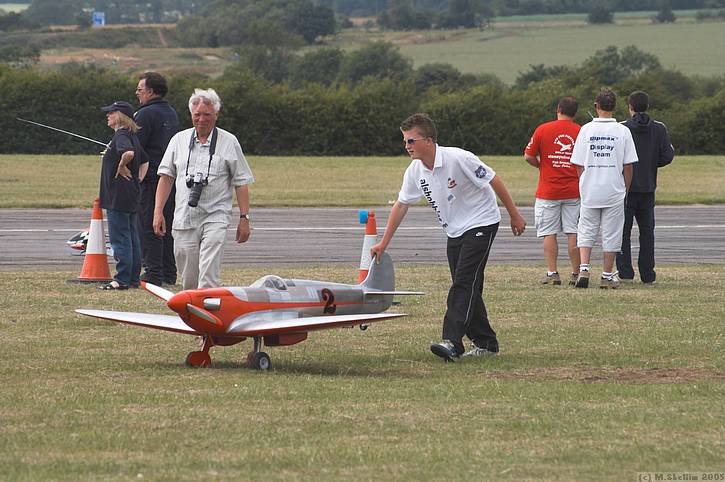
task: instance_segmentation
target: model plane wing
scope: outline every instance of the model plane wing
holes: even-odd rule
[[[85,309],[75,309],[77,313],[87,316],[104,319],[134,325],[181,333],[196,335],[202,334],[194,330],[184,323],[182,319],[177,316],[141,313],[112,311]]]
[[[303,332],[332,328],[340,326],[361,324],[406,316],[408,314],[396,313],[379,313],[375,314],[345,315],[334,315],[271,320],[256,319],[248,320],[241,319],[231,325],[229,332],[235,336],[243,336],[247,337],[271,334],[277,334]]]
[[[365,296],[376,296],[374,295],[380,296],[413,295],[424,295],[426,292],[412,291],[364,291]]]

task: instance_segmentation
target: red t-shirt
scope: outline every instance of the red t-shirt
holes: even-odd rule
[[[535,196],[541,199],[553,200],[579,198],[579,181],[576,168],[570,161],[575,141],[580,130],[580,126],[573,121],[565,120],[555,120],[541,125],[536,129],[525,150],[525,155],[539,156],[540,162],[538,186]]]

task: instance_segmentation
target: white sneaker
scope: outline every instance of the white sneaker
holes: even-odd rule
[[[444,340],[441,342],[430,345],[431,352],[440,357],[447,362],[453,362],[457,361],[460,357],[454,345],[450,340]]]
[[[472,348],[468,351],[463,354],[462,357],[481,357],[492,356],[496,356],[500,353],[497,351],[493,351],[487,348],[483,348],[479,347],[472,343]]]
[[[621,284],[620,280],[618,276],[618,272],[615,271],[610,277],[606,277],[602,276],[600,283],[600,288],[605,289],[615,289],[619,288]]]

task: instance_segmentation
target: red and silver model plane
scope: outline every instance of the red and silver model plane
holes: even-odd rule
[[[227,346],[239,343],[248,338],[253,339],[253,349],[247,357],[248,365],[265,371],[271,366],[270,357],[262,350],[263,346],[288,346],[304,341],[310,331],[358,325],[364,331],[370,323],[405,316],[403,313],[383,313],[392,305],[394,295],[415,295],[424,293],[408,291],[395,291],[393,259],[385,252],[378,261],[373,259],[366,280],[357,285],[299,279],[285,279],[272,275],[266,275],[247,287],[214,288],[189,290],[175,293],[148,283],[144,283],[144,288],[165,301],[167,305],[178,316],[154,314],[82,309],[74,310],[83,315],[134,325],[199,336],[203,342],[201,350],[189,353],[185,359],[188,366],[203,367],[211,365],[209,350],[214,345]]]

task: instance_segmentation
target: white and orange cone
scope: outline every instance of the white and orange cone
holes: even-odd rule
[[[372,261],[371,250],[372,246],[377,243],[377,230],[375,217],[375,213],[372,211],[360,211],[360,223],[365,225],[365,234],[362,248],[359,272],[358,283],[362,283],[368,275],[370,265]]]
[[[103,223],[103,214],[100,205],[100,199],[96,198],[93,204],[91,219],[89,230],[89,236],[81,272],[78,278],[68,281],[75,282],[85,283],[108,282],[112,280],[108,263],[105,244],[105,235]]]

